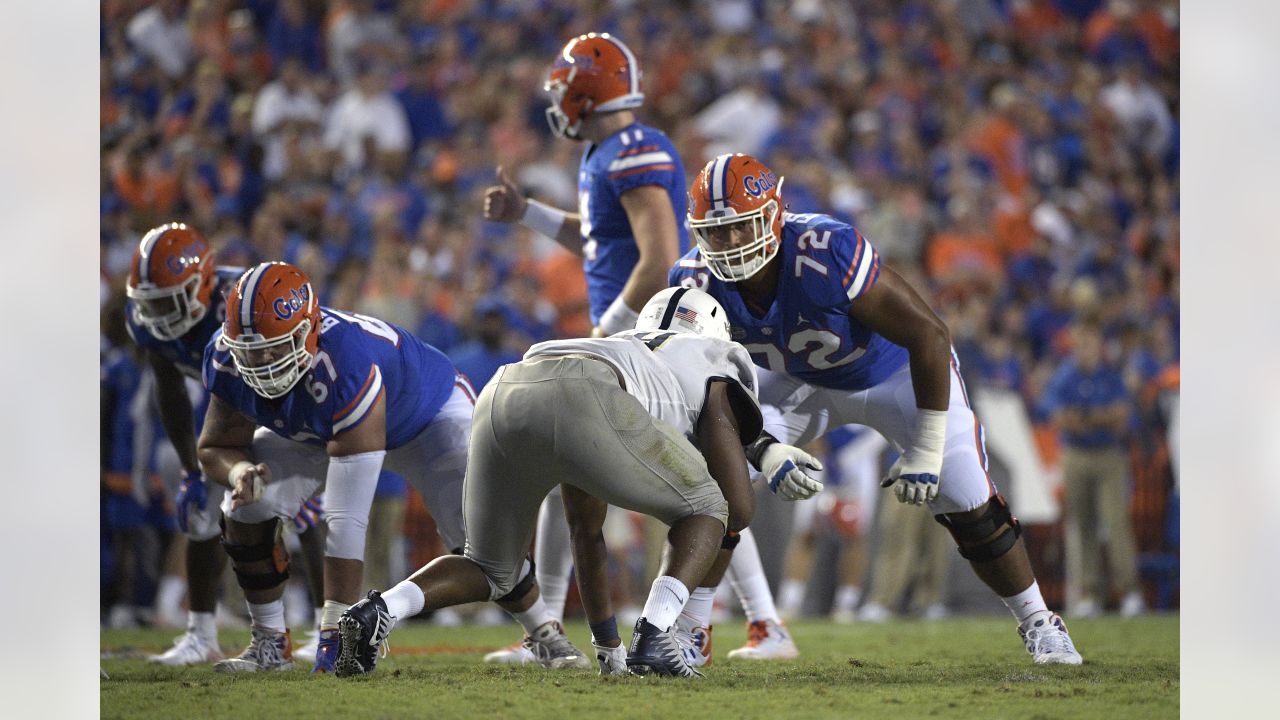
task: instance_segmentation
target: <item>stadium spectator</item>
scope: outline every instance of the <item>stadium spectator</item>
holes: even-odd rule
[[[1133,403],[1120,372],[1104,360],[1102,329],[1088,320],[1074,326],[1072,359],[1061,367],[1051,382],[1044,399],[1051,405],[1055,421],[1062,435],[1064,484],[1066,491],[1066,559],[1068,578],[1077,593],[1071,614],[1076,617],[1096,616],[1107,600],[1100,544],[1106,538],[1108,567],[1113,585],[1121,597],[1120,611],[1125,617],[1141,613],[1145,607],[1138,586],[1136,548],[1129,516],[1127,460],[1123,443],[1130,425]]]

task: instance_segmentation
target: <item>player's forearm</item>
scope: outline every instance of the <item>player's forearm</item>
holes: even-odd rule
[[[248,447],[231,447],[211,446],[202,443],[198,449],[197,455],[206,479],[220,484],[230,489],[234,489],[230,479],[230,475],[232,468],[241,462],[253,462]]]
[[[667,287],[668,271],[675,262],[674,256],[668,263],[667,258],[656,258],[642,257],[632,271],[620,294],[627,306],[637,313],[648,301],[654,295]]]
[[[916,397],[916,406],[922,409],[944,411],[949,407],[950,393],[951,351],[950,339],[945,327],[938,324],[915,334],[907,346],[912,382]]]
[[[176,389],[162,385],[158,389],[159,412],[161,423],[174,448],[183,467],[189,473],[198,472],[200,468],[197,463],[196,440],[192,405],[184,387],[180,384]]]
[[[580,218],[577,214],[566,213],[564,222],[557,234],[554,238],[558,244],[579,257],[584,255]]]

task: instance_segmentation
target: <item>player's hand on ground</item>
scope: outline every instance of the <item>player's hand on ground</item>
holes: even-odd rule
[[[885,488],[893,486],[895,495],[900,502],[909,504],[922,505],[935,499],[938,493],[940,468],[928,467],[927,463],[913,462],[910,458],[911,452],[902,455],[890,469],[887,477],[882,481],[881,486]]]
[[[198,471],[191,473],[184,472],[182,480],[175,498],[177,521],[182,532],[188,532],[188,506],[194,503],[199,510],[207,509],[208,496],[202,473]]]
[[[502,166],[498,166],[496,170],[497,185],[493,185],[486,189],[484,199],[484,216],[485,220],[507,223],[511,223],[520,220],[524,213],[527,201],[523,194],[518,187],[508,176]]]
[[[761,458],[761,465],[763,476],[768,483],[770,490],[784,499],[793,501],[810,498],[823,489],[823,484],[809,476],[804,470],[820,471],[824,468],[821,462],[800,448],[778,442],[771,444],[766,448]]]
[[[232,509],[238,508],[256,502],[260,500],[265,486],[270,482],[271,474],[267,466],[260,463],[246,467],[235,477],[230,478],[233,489],[232,494]]]

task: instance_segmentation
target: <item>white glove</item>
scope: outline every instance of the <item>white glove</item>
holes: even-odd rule
[[[791,501],[810,498],[823,489],[823,484],[807,475],[802,468],[820,472],[824,467],[817,459],[797,447],[776,442],[767,446],[760,459],[762,474],[768,483],[770,490],[784,499]]]
[[[940,474],[946,435],[946,411],[918,410],[916,430],[912,443],[890,469],[887,477],[882,481],[881,486],[886,488],[892,485],[896,496],[900,502],[918,505],[933,501],[938,495]]]
[[[228,474],[228,481],[232,488],[232,508],[234,509],[257,502],[261,499],[265,486],[271,479],[270,471],[265,464],[254,464],[247,461],[241,461],[234,464]]]

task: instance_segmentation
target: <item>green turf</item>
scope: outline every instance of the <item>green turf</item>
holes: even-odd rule
[[[988,719],[1177,717],[1179,710],[1178,616],[1167,615],[1130,620],[1104,619],[1071,622],[1072,634],[1087,663],[1079,667],[1035,667],[1024,651],[1009,618],[843,625],[817,621],[796,622],[789,625],[803,654],[798,661],[761,664],[725,661],[725,653],[746,639],[742,623],[721,624],[714,633],[715,664],[701,681],[598,677],[594,671],[555,671],[482,665],[481,653],[516,640],[517,627],[444,629],[422,624],[403,625],[392,634],[392,656],[381,661],[372,677],[349,680],[310,675],[304,670],[264,675],[223,676],[203,667],[172,669],[146,664],[140,652],[168,646],[172,631],[104,631],[102,668],[111,676],[100,684],[102,718],[394,718],[564,718],[575,717],[704,719],[709,718],[963,717]],[[586,648],[589,636],[584,624],[571,624],[570,639]],[[224,646],[244,641],[247,632],[222,632]]]

